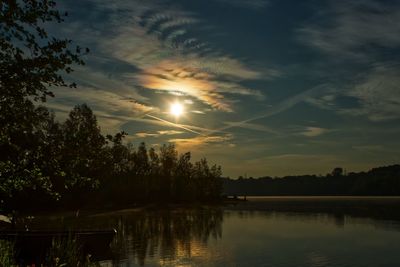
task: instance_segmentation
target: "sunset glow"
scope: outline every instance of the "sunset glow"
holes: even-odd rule
[[[172,104],[171,103],[170,110],[170,114],[171,114],[176,117],[178,118],[179,117],[183,114],[184,110],[183,105],[181,103],[177,102],[176,102]]]

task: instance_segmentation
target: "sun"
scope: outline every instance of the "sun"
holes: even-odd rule
[[[173,103],[172,103],[170,107],[170,114],[171,114],[176,117],[180,117],[183,114],[184,110],[183,105],[181,103],[177,102]]]

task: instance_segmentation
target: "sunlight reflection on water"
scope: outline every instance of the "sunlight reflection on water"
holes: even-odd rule
[[[182,208],[139,210],[130,210],[84,215],[77,219],[64,217],[61,222],[56,218],[43,220],[37,219],[36,224],[46,228],[52,225],[72,225],[77,228],[116,228],[118,232],[111,246],[113,258],[100,261],[101,266],[276,266],[280,267],[295,266],[303,267],[386,266],[400,267],[400,254],[397,249],[400,241],[399,199],[376,200],[372,199],[344,198],[319,201],[315,197],[312,201],[299,199],[255,200],[250,198],[250,201],[221,207]]]
[[[135,232],[130,240],[133,244],[125,253],[126,258],[118,262],[118,266],[273,266],[309,266],[313,267],[334,266],[340,267],[349,266],[400,266],[400,256],[398,252],[398,245],[400,241],[399,221],[382,219],[375,216],[369,217],[365,215],[368,211],[361,217],[343,214],[316,212],[295,212],[266,210],[247,210],[246,204],[241,207],[218,209],[198,210],[193,213],[186,211],[174,212],[167,220],[161,219],[168,225],[157,233],[157,244],[152,253],[148,253],[152,245],[136,244],[145,240],[135,238]],[[148,252],[142,251],[141,260],[137,251],[138,246],[144,248]],[[189,222],[188,229],[180,229],[184,224]],[[207,222],[210,218],[212,223]]]

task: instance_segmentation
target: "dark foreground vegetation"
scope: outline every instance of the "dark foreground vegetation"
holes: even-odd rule
[[[85,105],[78,105],[71,111],[67,120],[62,123],[56,121],[54,116],[43,104],[47,98],[54,96],[51,90],[61,86],[74,88],[76,84],[65,81],[61,74],[70,73],[74,64],[83,65],[81,57],[90,51],[77,46],[72,48],[72,40],[51,37],[46,30],[47,24],[61,23],[66,15],[57,11],[55,1],[36,0],[0,1],[0,172],[0,214],[26,209],[42,209],[60,207],[80,207],[88,203],[96,204],[100,207],[111,204],[128,204],[139,201],[208,201],[218,199],[221,189],[220,182],[221,168],[216,166],[209,167],[205,158],[195,163],[190,162],[190,153],[179,155],[173,145],[164,145],[157,150],[153,148],[147,149],[144,143],[136,146],[123,144],[125,132],[104,136],[100,131],[96,118],[89,107]]]
[[[267,177],[255,178],[240,178],[236,180],[224,178],[223,181],[224,194],[231,195],[276,196],[352,196],[396,196],[400,195],[400,165],[393,165],[384,167],[374,168],[366,172],[360,172],[358,173],[352,172],[345,174],[342,168],[335,168],[331,173],[324,176],[311,175],[295,176],[289,176],[278,178]]]
[[[27,266],[51,266],[57,267],[68,266],[91,267],[100,266],[99,264],[91,261],[91,255],[84,253],[80,244],[75,238],[70,237],[65,239],[55,238],[52,240],[51,244],[40,258],[40,261],[27,261],[20,255],[21,253],[20,248],[16,245],[15,241],[0,239],[0,266],[8,267]]]
[[[39,115],[32,124],[32,120],[22,121],[16,129],[9,129],[12,133],[8,135],[6,142],[0,142],[0,150],[6,152],[0,155],[1,184],[0,188],[1,208],[4,211],[54,208],[58,207],[77,208],[87,205],[95,205],[100,208],[110,204],[119,205],[126,205],[138,202],[171,201],[175,202],[188,201],[213,201],[219,198],[221,190],[221,167],[214,165],[210,167],[205,158],[192,164],[190,152],[179,155],[173,144],[147,149],[143,142],[137,147],[122,142],[125,133],[103,136],[97,124],[96,118],[88,106],[80,104],[71,111],[67,120],[63,124],[55,121],[54,116],[44,107],[32,108],[32,114]]]

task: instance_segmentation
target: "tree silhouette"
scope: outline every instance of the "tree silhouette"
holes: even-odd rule
[[[336,177],[341,176],[342,176],[344,172],[343,169],[344,168],[338,167],[337,167],[333,169],[331,173],[331,175]]]
[[[95,116],[90,108],[85,104],[75,106],[62,126],[63,137],[62,160],[62,167],[66,174],[65,179],[62,183],[70,195],[73,200],[80,196],[78,202],[82,201],[82,196],[97,187],[102,175],[106,163],[103,156],[103,150],[106,143],[106,139],[102,135]]]
[[[12,199],[24,191],[31,190],[57,196],[53,189],[51,177],[62,175],[59,171],[58,166],[49,156],[54,154],[47,144],[58,139],[48,140],[48,136],[57,135],[57,127],[48,111],[42,107],[36,107],[34,103],[46,102],[46,97],[54,95],[49,89],[59,86],[76,86],[66,83],[61,75],[62,72],[68,73],[72,71],[71,64],[84,64],[80,57],[81,51],[80,46],[70,50],[71,41],[67,39],[59,39],[49,35],[44,28],[49,23],[62,23],[64,16],[57,9],[54,1],[9,0],[0,2],[0,126],[0,186],[1,205],[10,207],[18,203]],[[54,142],[51,148],[57,150]],[[42,153],[46,152],[51,152],[47,155]]]

